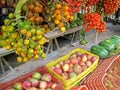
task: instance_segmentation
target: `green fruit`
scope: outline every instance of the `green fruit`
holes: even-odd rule
[[[11,25],[7,27],[8,32],[13,32],[14,31],[14,27]]]
[[[32,78],[39,80],[40,80],[41,76],[42,75],[38,72],[34,72],[32,76]]]
[[[14,18],[14,14],[13,13],[9,13],[8,17],[9,19],[13,19]]]
[[[80,41],[81,46],[82,45],[87,44],[87,41],[84,39]]]
[[[30,30],[33,35],[36,33],[36,29],[34,28],[33,28]]]
[[[24,42],[25,45],[28,45],[30,43],[29,39],[25,39]]]
[[[18,26],[22,28],[24,25],[24,21],[23,23],[22,21],[18,23]]]
[[[31,48],[29,48],[28,51],[29,54],[33,54],[34,52],[35,51]]]
[[[8,19],[4,19],[4,24],[7,25],[8,24],[10,20]]]
[[[1,29],[4,31],[6,31],[6,26],[4,25],[2,25]]]
[[[15,83],[13,87],[15,90],[23,90],[22,85],[22,84],[18,82],[19,83]]]
[[[69,74],[69,78],[73,78],[73,77],[77,76],[77,74],[73,72]]]

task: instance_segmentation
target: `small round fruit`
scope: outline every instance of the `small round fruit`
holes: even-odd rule
[[[28,57],[24,57],[23,60],[23,62],[27,62],[29,60]]]
[[[17,57],[17,62],[20,62],[18,63],[22,62],[23,58],[22,60],[22,57]]]
[[[39,80],[40,80],[41,76],[42,75],[38,72],[34,72],[32,76],[32,78]]]
[[[13,19],[14,18],[14,14],[13,13],[9,13],[8,18]]]
[[[66,28],[65,27],[61,27],[60,30],[60,31],[65,32],[66,30]]]
[[[25,45],[29,45],[30,41],[29,39],[25,39],[24,42]]]

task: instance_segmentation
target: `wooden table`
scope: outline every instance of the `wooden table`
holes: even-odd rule
[[[4,56],[5,56],[9,54],[13,53],[13,50],[8,50],[8,51],[4,48],[0,48],[0,65],[3,75],[5,72],[4,64],[5,65],[12,71],[14,71],[14,70],[10,64],[5,60]]]
[[[51,49],[51,53],[53,51],[53,48],[52,47],[53,47],[53,41],[55,41],[55,43],[57,47],[58,52],[60,50],[60,47],[59,44],[57,40],[58,37],[60,37],[60,36],[65,36],[65,35],[72,34],[73,33],[73,37],[71,38],[71,43],[72,42],[75,36],[75,32],[76,32],[80,30],[83,28],[83,26],[79,26],[74,28],[71,28],[67,30],[65,32],[61,32],[57,30],[57,31],[51,31],[47,33],[44,36],[49,40],[48,47],[46,48],[46,54],[48,54]],[[52,48],[52,49],[51,48]]]

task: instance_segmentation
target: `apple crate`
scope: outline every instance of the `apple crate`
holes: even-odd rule
[[[80,48],[75,48],[77,49],[74,49],[69,53],[56,60],[52,61],[47,64],[46,65],[47,68],[50,73],[52,74],[61,81],[63,85],[63,89],[66,90],[70,89],[73,85],[74,86],[86,76],[91,72],[98,66],[98,62],[99,58],[98,56],[89,52],[85,50]],[[64,61],[68,59],[69,59],[70,56],[74,53],[76,52],[79,52],[83,54],[87,54],[93,56],[97,57],[96,58],[96,59],[91,66],[84,71],[80,74],[71,78],[67,80],[66,80],[61,76],[53,71],[50,67],[55,65],[59,63],[60,61]]]
[[[34,72],[40,72],[41,74],[42,75],[46,73],[49,73],[46,68],[45,66],[41,66],[39,67],[33,71],[30,72],[22,76],[18,77],[17,78],[7,82],[0,84],[0,90],[9,90],[12,86],[13,88],[13,85],[17,82],[22,82],[31,77]],[[55,89],[52,90],[62,90],[62,85],[61,81],[60,81],[54,77],[53,76],[54,75],[51,75],[52,77],[52,82],[57,83],[57,85]]]

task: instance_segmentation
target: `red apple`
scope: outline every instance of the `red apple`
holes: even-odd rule
[[[87,60],[91,60],[92,56],[88,54],[87,56]]]
[[[52,76],[48,73],[45,73],[41,78],[41,80],[47,81],[48,82],[52,80]]]
[[[94,62],[97,58],[94,56],[93,55],[90,61],[93,63],[94,63]]]
[[[40,81],[39,86],[42,90],[43,89],[47,88],[47,82],[44,81]]]
[[[62,69],[58,68],[55,68],[54,70],[56,73],[61,75],[62,73]]]
[[[59,64],[62,65],[65,63],[62,61],[60,61]]]
[[[53,66],[49,67],[53,70],[56,68]]]
[[[77,54],[75,53],[73,53],[70,57],[70,59],[75,58],[77,58]]]
[[[22,84],[23,88],[26,89],[32,86],[31,82],[27,80],[25,80]]]
[[[66,72],[62,73],[62,77],[67,80],[68,78],[69,80],[68,74],[69,73]]]
[[[92,63],[91,61],[87,61],[86,64],[87,67],[89,67],[93,64]]]
[[[79,57],[81,56],[77,57],[79,63],[83,62],[82,61],[81,57]]]
[[[67,64],[63,64],[62,67],[63,71],[65,71],[65,72],[69,70],[69,65]]]
[[[73,72],[73,68],[70,68],[68,72],[68,73],[72,73]]]
[[[65,61],[66,64],[70,64],[70,60],[69,59]]]
[[[48,82],[47,84],[47,88],[50,88],[52,86],[52,82]]]
[[[86,54],[82,54],[82,62],[86,62],[87,60],[87,55]]]
[[[71,58],[71,63],[73,64],[77,64],[78,63],[78,59],[76,58]]]
[[[87,65],[84,63],[82,61],[80,65]]]
[[[31,78],[29,79],[30,83],[31,81],[32,87],[37,87],[39,83],[37,79]]]
[[[87,66],[85,65],[80,66],[82,67],[82,71],[85,71],[87,68]]]
[[[53,83],[51,87],[53,89],[55,89],[57,85],[57,83]]]

